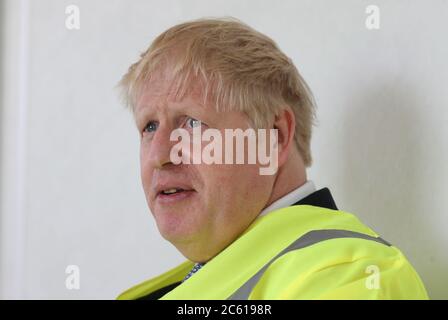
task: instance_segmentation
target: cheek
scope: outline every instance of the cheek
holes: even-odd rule
[[[253,185],[259,183],[258,167],[254,165],[206,165],[199,171],[202,176],[205,184],[205,189],[208,194],[217,195],[223,201],[234,201],[239,198],[243,198],[251,192]]]
[[[147,154],[148,156],[148,151],[144,149],[146,148],[142,145],[140,149],[140,175],[142,184],[145,191],[149,188],[151,181],[152,174],[152,170]]]
[[[270,176],[259,174],[259,166],[255,165],[236,165],[234,169],[227,173],[226,178],[224,178],[228,192],[227,196],[231,198],[232,205],[249,211],[255,208],[261,210],[270,195],[270,188],[272,188],[272,177]]]

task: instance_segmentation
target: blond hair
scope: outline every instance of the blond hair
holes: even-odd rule
[[[180,99],[198,83],[197,78],[202,86],[201,92],[204,102],[211,101],[218,111],[233,110],[241,111],[247,114],[254,127],[259,128],[268,125],[279,112],[289,106],[294,113],[296,122],[295,131],[295,143],[306,167],[310,166],[312,162],[310,147],[312,128],[315,118],[315,105],[313,95],[291,60],[281,51],[273,40],[236,19],[227,17],[223,18],[201,19],[183,23],[172,27],[158,36],[146,51],[141,54],[140,60],[132,65],[118,84],[122,89],[125,102],[135,113],[136,102],[141,91],[149,89],[146,85],[156,70],[169,64],[172,77],[172,86],[175,97]]]

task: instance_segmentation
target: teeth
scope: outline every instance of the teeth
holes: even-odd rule
[[[176,192],[181,190],[182,189],[173,188],[172,189],[164,190],[163,193],[166,194],[171,194],[176,193]]]

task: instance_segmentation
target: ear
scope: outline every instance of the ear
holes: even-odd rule
[[[279,167],[286,163],[289,154],[294,146],[295,122],[295,116],[292,110],[288,107],[279,112],[281,113],[275,117],[274,125],[274,129],[277,129],[278,139],[278,163]]]

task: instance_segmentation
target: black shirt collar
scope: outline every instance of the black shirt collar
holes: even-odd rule
[[[337,208],[334,200],[329,189],[328,188],[324,188],[314,192],[306,197],[295,203],[292,205],[309,205],[327,208],[329,209],[338,210],[338,208]]]

